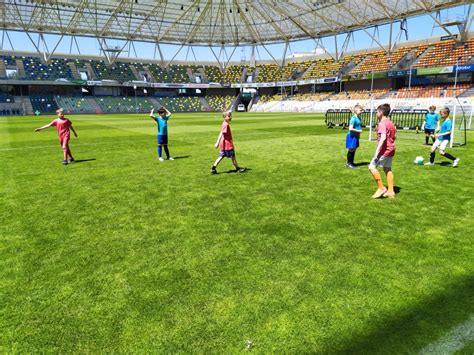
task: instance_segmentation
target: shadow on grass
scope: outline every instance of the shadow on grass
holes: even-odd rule
[[[96,159],[94,158],[90,158],[92,159],[83,159],[75,160],[73,164],[81,163],[85,162],[96,161]]]
[[[402,189],[402,188],[398,186],[394,186],[394,190],[395,194],[399,194]]]
[[[371,163],[369,162],[361,162],[353,164],[358,167],[361,166],[367,166]]]
[[[371,325],[371,330],[362,334],[356,334],[351,338],[340,341],[341,346],[330,352],[341,354],[373,354],[416,353],[430,344],[437,341],[448,333],[454,328],[468,319],[474,312],[474,304],[472,296],[474,292],[474,276],[460,278],[446,285],[443,291],[420,300],[409,309],[401,310],[397,313],[389,315],[378,315]]]
[[[449,161],[443,161],[438,164],[441,166],[450,166],[453,164]]]
[[[185,159],[190,157],[190,155],[185,155],[187,156],[177,156],[173,157],[175,161],[176,160],[181,159]]]
[[[246,170],[243,172],[239,172],[235,169],[229,170],[226,172],[222,172],[225,174],[230,174],[234,173],[239,174],[246,173],[252,170],[253,169],[247,168],[243,168]]]

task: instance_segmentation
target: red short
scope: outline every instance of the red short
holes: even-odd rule
[[[59,137],[59,140],[61,147],[66,146],[68,146],[70,138],[69,134],[68,136]]]

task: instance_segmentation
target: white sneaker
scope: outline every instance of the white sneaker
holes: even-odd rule
[[[172,161],[175,160],[174,158],[170,157],[167,159]]]
[[[456,158],[453,163],[453,167],[457,167],[459,163],[460,159],[458,158]]]
[[[427,166],[433,166],[436,164],[429,162],[428,162],[423,165]]]
[[[164,158],[163,157],[159,157],[159,161],[164,161]]]

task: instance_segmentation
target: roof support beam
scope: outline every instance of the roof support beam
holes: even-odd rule
[[[282,57],[281,66],[282,69],[285,65],[286,59],[286,54],[289,47],[289,42],[287,41],[286,40],[285,47]]]
[[[219,58],[216,54],[211,46],[209,46],[209,47],[217,62],[218,63],[222,73],[224,72],[224,67],[223,63],[219,60]]]
[[[334,61],[337,61],[337,58],[332,55],[329,51],[324,45],[321,38],[316,38],[318,39],[313,38],[314,41],[316,45],[315,50],[319,47],[318,46],[323,49],[325,53],[331,57]],[[316,55],[316,52],[315,53]]]
[[[173,61],[182,49],[184,47],[184,43],[183,45],[181,45],[170,61],[164,66],[164,69],[166,69]]]
[[[462,42],[466,41],[469,33],[469,30],[473,21],[474,17],[474,13],[472,7],[472,3],[470,3],[467,10],[465,19],[460,29],[461,38],[460,39]]]

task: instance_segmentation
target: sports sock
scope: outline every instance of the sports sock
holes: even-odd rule
[[[454,161],[454,160],[457,158],[448,153],[445,153],[444,156],[445,157],[449,159]]]
[[[348,150],[347,155],[347,164],[351,164],[351,151]]]
[[[387,179],[388,191],[389,193],[393,193],[394,191],[394,175],[392,171],[388,171],[390,172],[387,172]]]
[[[435,152],[431,152],[430,155],[430,163],[433,164],[435,159]]]
[[[351,158],[351,164],[354,165],[356,164],[354,163],[356,151],[352,151]]]
[[[372,173],[373,177],[376,182],[377,186],[379,190],[383,190],[384,189],[384,185],[383,185],[380,173],[377,171],[373,172]]]
[[[165,145],[164,148],[166,155],[169,160],[170,156],[169,150],[167,145]]]
[[[158,146],[158,156],[161,157],[162,157],[162,147],[160,146]]]
[[[429,141],[429,136],[426,136],[425,139],[425,144],[428,145]]]

